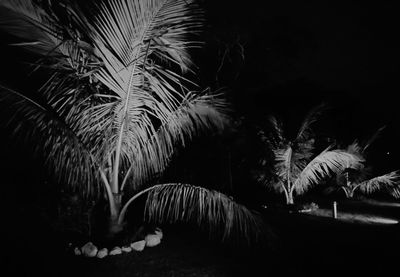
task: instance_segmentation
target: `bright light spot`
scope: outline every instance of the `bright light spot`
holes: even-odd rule
[[[375,223],[388,224],[396,224],[399,222],[396,220],[387,218],[379,217],[375,217],[373,218],[369,218],[368,220]]]
[[[369,224],[397,224],[399,221],[395,219],[378,216],[373,215],[369,214],[362,214],[347,212],[338,212],[337,219],[341,221],[348,222],[358,223]],[[332,211],[329,209],[325,209],[321,208],[310,212],[311,215],[326,217],[331,217],[332,219]]]
[[[378,206],[395,207],[400,207],[400,203],[396,202],[379,201],[370,199],[366,199],[364,200],[363,201],[363,202],[373,205]]]

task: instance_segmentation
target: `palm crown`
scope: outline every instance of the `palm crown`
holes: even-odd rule
[[[259,182],[281,193],[285,194],[287,204],[293,204],[293,197],[294,193],[300,195],[307,191],[311,186],[320,183],[323,179],[328,177],[344,168],[346,164],[351,163],[357,164],[359,161],[357,157],[341,150],[335,149],[330,146],[317,155],[314,154],[315,150],[315,143],[314,134],[311,127],[323,110],[323,104],[311,110],[303,121],[299,130],[294,139],[290,140],[284,136],[284,131],[281,123],[276,117],[271,116],[269,120],[272,127],[271,133],[267,135],[262,130],[260,133],[262,139],[268,148],[271,149],[273,156],[273,167],[272,174],[268,175],[264,170],[260,171],[256,176]],[[265,159],[261,161],[264,167],[268,164]]]

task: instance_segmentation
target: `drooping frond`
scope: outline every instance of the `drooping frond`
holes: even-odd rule
[[[29,50],[42,55],[47,55],[53,52],[59,53],[58,50],[57,45],[61,42],[59,38],[60,32],[59,27],[46,12],[46,11],[39,6],[34,4],[34,2],[30,0],[0,0],[0,27],[14,36],[20,37],[23,41],[17,44]]]
[[[185,143],[204,130],[222,130],[226,124],[228,119],[226,116],[226,103],[217,95],[199,95],[189,94],[186,99],[177,110],[171,114],[169,118],[152,133],[147,130],[146,122],[143,122],[143,127],[138,123],[135,127],[131,129],[132,145],[128,148],[132,151],[126,156],[127,164],[130,164],[130,173],[132,176],[129,181],[130,185],[136,186],[140,185],[151,176],[164,170],[175,150],[180,145],[185,146]]]
[[[333,172],[334,173],[340,172],[344,169],[347,164],[361,162],[357,156],[350,154],[345,151],[339,150],[330,150],[330,147],[328,147],[311,161],[307,165],[303,170],[294,184],[295,190],[298,194],[301,194],[307,190],[313,185],[318,183],[324,179],[331,176]]]
[[[324,104],[320,104],[312,109],[307,115],[303,121],[301,126],[297,134],[295,141],[298,142],[310,139],[310,138],[312,134],[311,125],[315,123],[326,107],[326,105]]]
[[[394,171],[387,174],[376,177],[365,181],[359,184],[358,189],[359,187],[360,191],[366,194],[370,194],[375,192],[379,190],[385,190],[390,194],[396,198],[400,198],[400,185],[399,187],[400,176],[397,171]]]
[[[23,95],[13,90],[0,86],[0,102],[2,105],[1,113],[6,115],[8,119],[7,124],[11,129],[13,137],[17,138],[24,141],[32,147],[35,153],[44,157],[46,164],[56,176],[60,180],[66,183],[89,193],[97,192],[93,186],[98,175],[96,171],[96,164],[90,152],[83,142],[78,138],[73,130],[50,108],[43,106]]]
[[[228,196],[216,191],[206,189],[201,187],[184,184],[164,184],[166,185],[157,186],[149,192],[146,203],[145,215],[148,220],[160,223],[165,222],[175,222],[179,221],[188,222],[196,222],[200,225],[208,225],[213,233],[222,234],[223,239],[228,239],[234,236],[237,236],[245,239],[249,242],[255,242],[259,239],[263,232],[264,224],[260,216],[234,201]]]
[[[337,178],[336,178],[338,185],[347,185],[347,179],[350,183],[354,184],[358,184],[370,178],[372,174],[372,168],[370,167],[366,167],[362,165],[358,166],[352,167],[347,167],[339,174],[337,174]]]

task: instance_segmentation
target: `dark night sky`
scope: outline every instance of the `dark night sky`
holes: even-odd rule
[[[399,88],[398,78],[400,57],[396,40],[397,28],[399,21],[394,4],[370,3],[346,1],[345,5],[339,1],[309,1],[305,3],[297,1],[247,1],[233,4],[229,1],[210,1],[205,1],[208,9],[209,24],[214,27],[209,30],[205,53],[208,58],[202,60],[213,61],[205,67],[209,75],[214,76],[220,60],[214,49],[226,49],[225,44],[231,45],[231,61],[227,61],[221,72],[220,84],[226,85],[230,89],[229,94],[237,110],[257,122],[262,114],[274,113],[283,117],[289,128],[298,126],[306,111],[316,104],[326,102],[332,108],[326,119],[325,130],[349,141],[355,138],[362,138],[371,134],[381,126],[388,125],[382,137],[376,144],[377,151],[383,155],[390,149],[392,162],[397,162],[398,151],[400,113],[397,104],[397,95]],[[237,40],[244,47],[244,61],[239,54]]]
[[[396,96],[399,88],[398,80],[399,62],[398,44],[396,44],[398,16],[394,4],[377,2],[370,4],[348,1],[344,4],[337,1],[309,1],[305,3],[298,1],[255,1],[203,0],[207,17],[207,27],[204,35],[205,43],[204,48],[195,53],[196,62],[199,67],[199,78],[203,86],[226,86],[228,95],[238,115],[243,115],[256,123],[262,121],[262,116],[273,113],[282,117],[289,128],[297,127],[306,112],[313,106],[326,101],[332,108],[325,118],[324,131],[349,140],[371,134],[382,125],[389,125],[377,146],[377,151],[386,159],[385,152],[391,151],[391,164],[397,163],[400,152],[398,144],[400,137],[399,124],[400,112],[397,106]],[[21,53],[15,56],[8,46],[1,45],[0,57],[2,61],[3,75],[9,83],[19,85],[25,72],[20,70]],[[215,74],[221,61],[218,51],[225,51],[228,47],[230,51],[220,72],[217,84]]]

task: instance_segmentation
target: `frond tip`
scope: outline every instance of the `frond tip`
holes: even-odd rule
[[[396,198],[400,198],[400,185],[399,187],[400,176],[398,172],[394,171],[380,176],[364,181],[359,186],[360,191],[366,194],[370,194],[377,191],[382,189],[386,189],[390,194]]]
[[[179,221],[186,221],[184,222],[197,221],[198,226],[206,224],[210,227],[210,234],[214,235],[222,233],[222,239],[225,240],[235,236],[246,239],[248,243],[257,242],[264,233],[264,224],[260,216],[234,201],[228,196],[216,191],[206,189],[201,187],[184,184],[171,183],[157,186],[149,192],[146,203],[145,212],[145,216],[148,221],[154,221],[160,223],[167,222],[171,223]]]

